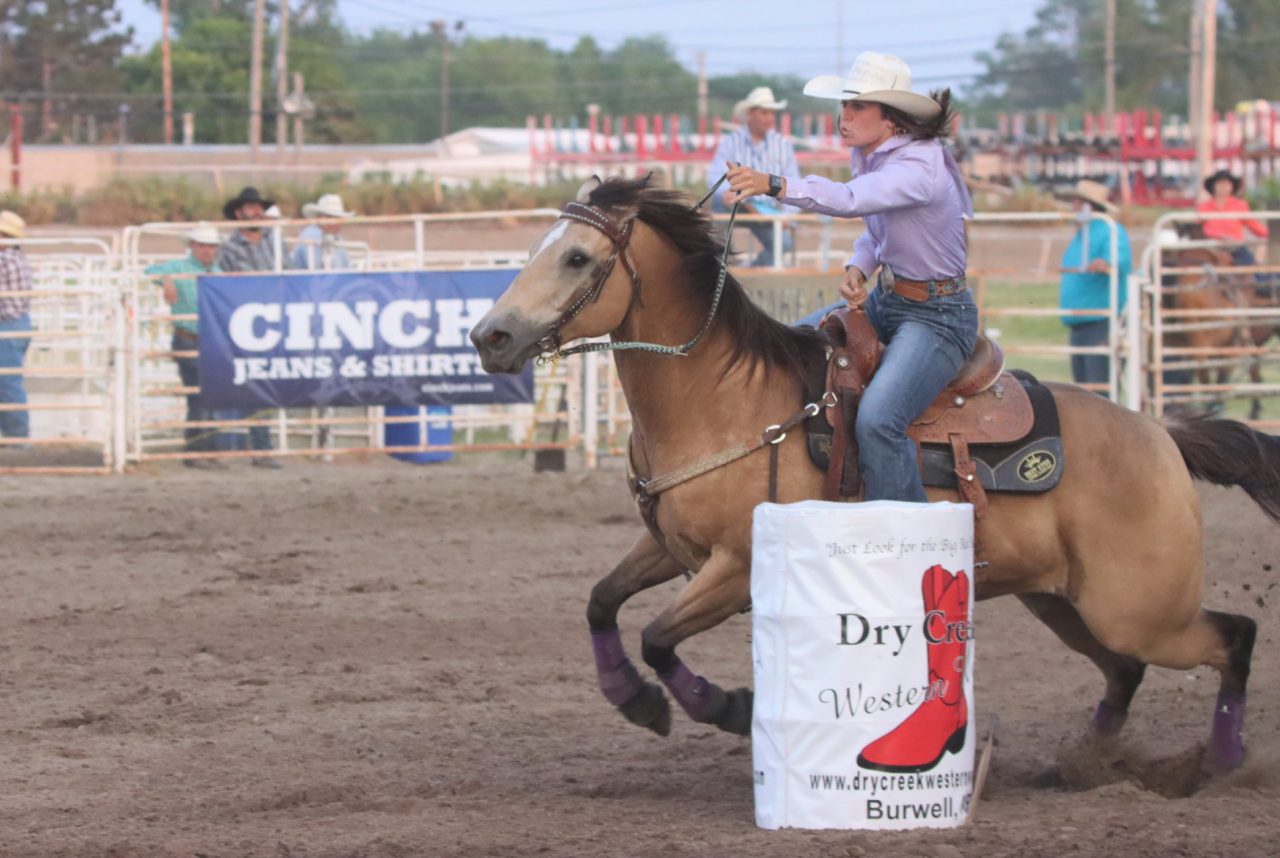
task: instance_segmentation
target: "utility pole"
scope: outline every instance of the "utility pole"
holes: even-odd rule
[[[287,61],[289,5],[288,0],[279,0],[280,8],[279,33],[276,60],[277,107],[276,130],[277,151],[283,155],[287,146],[288,126],[288,117],[284,109],[288,86],[288,65]]]
[[[256,162],[261,142],[262,133],[262,80],[263,34],[265,11],[265,0],[255,0],[251,48],[249,134],[250,156],[252,162]]]
[[[1109,133],[1114,120],[1115,110],[1115,39],[1116,17],[1116,0],[1106,0],[1105,64],[1105,104],[1104,108],[1106,128]]]
[[[161,0],[162,32],[162,77],[163,99],[163,140],[166,145],[172,145],[174,138],[172,78],[170,32],[170,19],[169,0]]]
[[[705,51],[699,51],[697,55],[698,72],[697,87],[697,109],[700,127],[703,127],[708,113],[708,86]]]
[[[303,123],[304,119],[302,106],[305,102],[303,73],[295,72],[293,78],[294,96],[297,102],[298,109],[294,114],[294,122],[293,134],[295,153],[300,155],[304,141]]]
[[[1203,58],[1202,17],[1200,13],[1200,0],[1195,0],[1190,17],[1190,38],[1187,124],[1189,145],[1196,145],[1199,138],[1199,123],[1201,112],[1200,102],[1201,66]]]
[[[442,52],[441,67],[440,114],[440,130],[439,135],[442,141],[449,133],[449,78],[450,44],[447,26],[447,22],[443,20],[434,20],[430,22],[431,31],[439,37]]]
[[[1200,113],[1196,120],[1197,132],[1197,161],[1198,185],[1202,183],[1212,170],[1214,145],[1216,136],[1214,117],[1216,74],[1216,46],[1217,0],[1200,0],[1199,5],[1203,20],[1201,31],[1202,35],[1202,57],[1200,65],[1199,103]]]

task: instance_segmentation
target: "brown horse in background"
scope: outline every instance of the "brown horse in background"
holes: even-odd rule
[[[1220,248],[1197,247],[1175,250],[1172,256],[1177,267],[1201,267],[1201,272],[1176,275],[1173,290],[1164,295],[1163,306],[1180,310],[1206,310],[1272,308],[1279,306],[1273,286],[1260,289],[1251,274],[1234,274],[1230,270],[1234,263],[1230,253]],[[1250,324],[1243,322],[1236,324],[1219,316],[1187,317],[1178,318],[1178,323],[1201,324],[1205,327],[1168,335],[1171,342],[1199,349],[1256,348],[1265,345],[1280,329],[1276,323]],[[1195,372],[1200,384],[1226,384],[1234,368],[1225,364],[1214,371],[1207,367],[1197,368]],[[1248,358],[1248,374],[1252,383],[1262,384],[1261,356]],[[1252,399],[1249,418],[1255,420],[1262,415],[1261,401],[1256,397]],[[1182,231],[1183,237],[1197,238],[1200,225],[1194,224]]]
[[[975,525],[982,566],[976,570],[977,598],[1014,594],[1068,645],[1093,660],[1107,681],[1092,727],[1104,735],[1120,730],[1148,664],[1184,670],[1207,664],[1222,674],[1210,742],[1201,766],[1210,773],[1232,769],[1243,760],[1244,703],[1256,628],[1253,619],[1203,608],[1202,522],[1193,478],[1243,487],[1273,519],[1280,520],[1280,442],[1231,420],[1171,419],[1162,424],[1072,385],[1049,384],[1059,410],[1067,469],[1058,487],[1046,494],[990,494],[988,514]],[[675,192],[648,188],[646,180],[589,182],[536,247],[526,267],[471,334],[488,371],[512,373],[570,340],[607,334],[616,342],[684,343],[703,331],[697,345],[681,358],[639,350],[616,352],[616,368],[634,421],[629,453],[633,492],[737,445],[763,437],[801,406],[806,366],[825,360],[818,333],[781,325],[755,306],[731,276],[716,303],[719,253],[708,218]],[[692,570],[696,573],[671,605],[643,629],[642,658],[689,716],[738,735],[751,732],[751,690],[726,691],[688,669],[675,652],[680,643],[749,607],[752,509],[768,497],[768,455],[742,456],[670,489],[653,500],[650,529],[591,593],[587,613],[601,690],[628,720],[666,736],[671,726],[671,711],[662,687],[644,680],[625,652],[616,617],[630,596]],[[823,476],[809,460],[802,431],[779,442],[776,499],[786,503],[820,497]],[[930,500],[957,500],[955,491],[930,488]]]

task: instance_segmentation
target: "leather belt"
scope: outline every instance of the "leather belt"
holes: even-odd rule
[[[926,281],[913,280],[896,276],[888,266],[882,266],[879,281],[881,286],[910,301],[923,303],[933,297],[959,294],[969,287],[964,276],[940,280],[931,279]]]

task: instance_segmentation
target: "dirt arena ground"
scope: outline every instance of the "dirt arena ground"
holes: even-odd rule
[[[583,614],[589,588],[640,532],[619,468],[534,475],[527,463],[488,461],[422,467],[379,459],[326,465],[291,462],[283,472],[202,473],[165,465],[117,478],[9,478],[4,481],[0,582],[0,755],[0,855],[7,856],[721,856],[1161,856],[1275,856],[1280,847],[1280,534],[1240,492],[1204,489],[1211,606],[1250,613],[1260,621],[1246,736],[1251,754],[1244,770],[1189,797],[1178,796],[1211,719],[1216,676],[1153,670],[1140,694],[1122,747],[1100,751],[1075,745],[1102,687],[1092,665],[1065,650],[1012,599],[983,603],[977,610],[977,721],[1001,716],[994,766],[974,825],[941,833],[767,832],[754,828],[749,742],[678,718],[672,736],[664,740],[626,724],[597,693]],[[749,617],[739,617],[682,649],[691,665],[729,687],[750,681]],[[638,629],[672,597],[674,585],[635,598],[621,615],[626,639],[638,651]]]

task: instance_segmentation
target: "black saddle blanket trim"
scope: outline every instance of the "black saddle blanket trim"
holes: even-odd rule
[[[1043,493],[1053,488],[1060,482],[1065,464],[1057,406],[1051,392],[1029,373],[1013,369],[1013,374],[1025,388],[1031,400],[1034,413],[1033,427],[1027,436],[1009,444],[971,444],[968,451],[976,466],[978,479],[986,490],[1000,492]],[[950,447],[944,444],[925,444],[921,453],[924,485],[955,489],[954,459]],[[808,447],[811,459],[819,469],[826,471],[831,443],[831,428],[819,417],[809,421]]]

